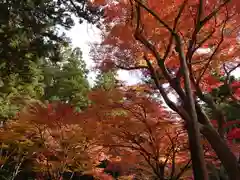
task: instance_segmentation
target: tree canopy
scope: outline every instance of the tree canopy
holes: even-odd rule
[[[31,98],[40,99],[44,97],[48,99],[53,97],[53,93],[46,96],[46,89],[49,89],[51,85],[46,83],[47,74],[46,70],[54,67],[58,67],[58,71],[63,68],[58,76],[68,76],[70,82],[64,82],[67,78],[59,82],[55,82],[54,86],[60,91],[66,84],[75,90],[66,90],[59,94],[61,100],[67,101],[67,96],[78,100],[81,93],[85,93],[88,86],[86,79],[86,69],[82,63],[80,50],[71,51],[70,42],[64,34],[60,34],[58,28],[63,27],[69,29],[74,26],[73,16],[76,16],[80,23],[84,20],[90,23],[97,24],[102,14],[102,10],[87,1],[63,0],[51,1],[47,0],[31,1],[20,0],[1,1],[0,18],[0,76],[0,89],[1,99],[0,118],[3,120],[13,116],[19,108],[20,101],[16,102],[16,99],[26,100]],[[59,66],[63,62],[69,61],[69,63],[63,67]],[[75,88],[82,89],[77,93]],[[71,93],[76,97],[71,97],[72,95],[64,93]],[[75,69],[70,69],[70,64]],[[81,100],[82,102],[87,100]],[[77,83],[73,81],[78,81]]]

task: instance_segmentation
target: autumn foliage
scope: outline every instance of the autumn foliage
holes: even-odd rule
[[[104,153],[106,158],[112,162],[103,170],[107,172],[117,171],[121,177],[127,177],[139,173],[146,176],[167,176],[172,177],[177,176],[181,177],[190,167],[190,159],[188,158],[186,136],[181,127],[181,123],[174,125],[175,123],[171,120],[175,115],[161,108],[160,104],[143,97],[138,97],[132,93],[118,90],[113,90],[109,92],[99,90],[90,94],[93,105],[83,112],[78,114],[70,105],[57,102],[52,104],[35,103],[30,105],[17,115],[17,120],[8,122],[1,130],[1,171],[10,175],[9,178],[21,178],[34,177],[38,179],[44,179],[49,178],[54,179],[69,178],[71,175],[89,173],[101,179],[111,179],[111,176],[105,175],[101,170],[97,170],[96,166],[99,162],[98,155]],[[110,101],[100,101],[102,97],[106,98]],[[163,168],[163,172],[159,172],[159,167]],[[175,167],[171,171],[170,167]],[[182,171],[179,169],[185,167]],[[120,160],[116,160],[117,156]]]
[[[101,89],[96,90],[90,93],[89,97],[92,102],[90,107],[81,113],[77,112],[70,105],[58,102],[50,104],[35,103],[30,105],[18,114],[17,120],[8,122],[1,130],[1,171],[7,174],[7,171],[13,171],[11,177],[20,178],[32,176],[38,179],[44,179],[49,178],[54,179],[69,178],[73,175],[77,175],[90,174],[96,178],[105,179],[112,179],[112,176],[124,178],[141,177],[141,179],[148,178],[166,178],[171,179],[192,178],[191,160],[188,148],[187,134],[184,128],[184,124],[180,117],[175,113],[166,108],[159,100],[149,96],[148,91],[142,91],[141,86],[133,87],[112,89],[108,91]],[[207,141],[203,140],[205,156],[207,161],[219,167],[221,164],[216,155]],[[233,152],[239,152],[240,148],[229,140],[229,146]],[[109,162],[105,168],[97,168],[101,161],[108,159]],[[236,129],[232,129],[228,134],[237,139]],[[236,121],[230,123],[236,126]],[[142,89],[147,89],[144,85]],[[99,158],[102,153],[103,157]]]
[[[122,167],[121,171],[126,172],[130,170],[137,170],[136,172],[149,175],[153,174],[156,178],[161,178],[165,177],[172,178],[176,177],[180,174],[184,174],[190,167],[190,161],[187,149],[188,148],[186,134],[182,128],[182,124],[181,121],[175,122],[176,115],[163,108],[160,103],[140,95],[136,96],[136,94],[132,92],[121,90],[114,90],[106,92],[100,90],[96,92],[91,93],[91,99],[94,103],[92,107],[88,109],[85,113],[90,114],[89,121],[94,120],[97,124],[94,129],[95,137],[99,137],[98,144],[108,149],[108,154],[122,158],[121,159]],[[102,101],[103,96],[107,100],[103,102]],[[182,171],[180,169],[184,167]]]
[[[91,140],[88,140],[80,124],[72,123],[78,117],[71,106],[60,103],[46,105],[38,103],[33,103],[22,112],[18,114],[18,119],[15,121],[11,121],[2,128],[0,133],[1,145],[1,170],[3,174],[5,170],[11,170],[13,167],[13,172],[9,178],[17,179],[28,178],[29,173],[34,173],[35,178],[46,179],[46,178],[55,179],[60,179],[64,173],[70,173],[70,177],[74,172],[81,174],[92,169],[94,161],[91,160]]]

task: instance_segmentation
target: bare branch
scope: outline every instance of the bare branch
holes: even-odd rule
[[[230,2],[230,0],[224,0],[224,2],[215,9],[207,16],[202,20],[200,22],[200,27],[199,28],[203,27],[207,22],[221,10],[226,4]]]
[[[147,63],[152,76],[152,78],[154,81],[162,96],[165,101],[169,107],[173,109],[173,110],[177,112],[178,110],[178,109],[175,103],[170,100],[163,88],[161,84],[160,84],[155,71],[149,59],[145,56],[144,55],[144,59],[145,59]]]
[[[148,12],[158,21],[171,33],[174,35],[176,35],[176,33],[174,33],[173,29],[169,26],[161,19],[160,18],[154,11],[150,9],[146,6],[139,0],[135,0],[135,2],[138,2],[136,3]]]
[[[220,47],[220,46],[224,40],[224,32],[226,23],[228,19],[227,17],[226,19],[223,23],[223,27],[221,33],[221,38],[213,52],[209,58],[208,62],[205,65],[200,75],[196,81],[196,83],[192,76],[191,79],[191,80],[194,85],[198,95],[200,99],[207,103],[213,110],[214,112],[218,117],[218,130],[221,137],[224,138],[224,133],[223,124],[225,123],[225,119],[223,113],[217,107],[217,106],[213,100],[210,96],[203,95],[203,94],[199,86],[201,79],[204,75],[208,68],[214,56]]]
[[[127,67],[119,65],[116,65],[117,68],[125,70],[137,70],[148,69],[148,67],[146,66],[137,66]]]
[[[209,40],[216,31],[216,28],[213,28],[215,29],[211,31],[203,40],[198,43],[196,44],[198,44],[194,49],[192,53],[196,52],[196,50],[200,48],[207,40]]]
[[[140,0],[134,0],[138,3],[137,12],[137,27],[135,33],[135,38],[142,43],[145,47],[149,49],[155,57],[162,72],[164,76],[175,90],[181,98],[184,98],[185,96],[184,92],[181,87],[178,79],[175,78],[173,79],[165,66],[164,61],[161,57],[154,45],[151,44],[141,33],[139,27],[140,29],[140,19],[141,21],[140,14],[140,6],[142,7],[149,13],[158,21],[163,24],[175,38],[178,38],[178,35],[166,24],[159,18],[157,14],[140,2],[138,1]],[[179,19],[185,5],[185,1],[184,1],[179,12],[179,14],[175,20],[176,27],[178,20]],[[171,44],[171,39],[170,38],[169,49]],[[165,53],[166,58],[168,53]]]
[[[198,11],[196,19],[196,26],[199,26],[201,21],[201,18],[203,10],[203,0],[199,0],[198,9]]]
[[[198,9],[198,13],[196,18],[196,22],[194,32],[193,32],[191,40],[189,41],[189,45],[187,53],[187,59],[191,64],[191,59],[194,53],[204,42],[208,40],[208,38],[212,37],[215,31],[215,29],[211,32],[210,33],[205,39],[201,41],[197,47],[195,47],[197,42],[197,35],[198,33],[202,28],[211,18],[216,16],[216,15],[221,9],[222,8],[230,1],[228,0],[227,0],[217,8],[212,11],[212,13],[211,13],[202,20],[201,19],[203,8],[203,1],[201,0],[199,2]],[[216,22],[215,20],[215,24],[216,26]]]

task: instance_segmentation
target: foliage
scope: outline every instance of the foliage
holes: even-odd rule
[[[68,103],[75,106],[79,110],[86,108],[88,104],[87,94],[90,88],[87,79],[87,75],[88,71],[87,71],[85,62],[82,59],[82,54],[81,50],[77,48],[72,50],[70,47],[64,49],[61,55],[62,57],[62,63],[59,65],[53,65],[51,66],[47,64],[43,67],[44,75],[44,86],[45,84],[43,100],[47,100],[51,101],[58,100]]]
[[[86,66],[82,58],[80,49],[72,49],[70,45],[69,47],[63,48],[61,54],[61,63],[56,64],[45,60],[45,62],[37,67],[34,66],[32,69],[32,75],[33,75],[31,83],[22,81],[20,75],[16,76],[10,75],[7,77],[8,83],[0,87],[1,100],[0,120],[6,120],[14,117],[17,111],[21,110],[27,103],[33,99],[37,99],[50,102],[58,100],[75,105],[75,108],[79,110],[86,108],[88,104],[87,94],[90,88],[87,79],[87,72]]]
[[[58,61],[59,53],[59,48],[62,44],[66,44],[67,42],[65,37],[58,34],[56,30],[58,24],[68,29],[72,27],[74,24],[71,13],[73,13],[82,20],[85,19],[93,23],[97,21],[101,11],[90,5],[85,1],[74,1],[70,0],[64,1],[56,1],[42,0],[36,1],[12,0],[10,1],[3,1],[1,7],[1,36],[0,34],[1,42],[1,76],[5,77],[12,73],[19,73],[28,80],[30,71],[29,67],[32,62],[37,63],[42,58],[48,58],[54,62]]]
[[[63,177],[69,179],[72,174],[77,177],[82,176],[83,172],[91,172],[96,178],[105,179],[112,179],[105,174],[109,174],[116,178],[134,178],[183,179],[191,176],[191,160],[189,157],[188,146],[186,133],[182,126],[182,121],[176,122],[179,117],[175,114],[162,106],[159,102],[149,98],[143,91],[130,91],[130,89],[124,88],[112,89],[107,91],[100,89],[93,91],[89,96],[92,102],[91,106],[80,113],[75,112],[74,107],[64,103],[40,104],[36,102],[30,105],[19,114],[16,121],[8,121],[1,130],[1,167],[2,175],[7,178],[14,177],[19,178],[36,177],[44,179],[51,177],[52,179]],[[203,142],[205,149],[205,156],[208,162],[214,163],[214,166],[219,167],[219,162],[215,154],[210,147],[208,143]],[[98,154],[104,152],[108,157],[104,166],[96,166],[104,169],[103,171],[95,172],[95,167],[99,162],[97,158]],[[232,150],[239,151],[234,145]]]
[[[112,0],[103,1],[71,0],[27,0],[11,0],[1,2],[0,21],[0,120],[8,120],[0,128],[0,171],[1,179],[85,179],[141,179],[180,180],[194,177],[198,180],[227,178],[231,180],[236,180],[240,178],[239,165],[240,140],[239,112],[240,89],[239,81],[230,74],[239,67],[239,1],[197,0],[160,1],[154,0],[145,1],[137,0],[116,1]],[[99,72],[94,87],[91,91],[87,79],[88,71],[82,57],[82,51],[78,48],[73,49],[65,35],[58,32],[60,26],[68,30],[74,25],[72,17],[77,16],[81,23],[84,19],[91,23],[99,25],[102,31],[102,43],[93,47],[92,55]],[[133,86],[123,86],[116,78],[117,69],[141,70],[143,82]],[[105,14],[100,21],[103,10]],[[173,95],[177,101],[172,100]]]
[[[90,156],[92,149],[91,144],[91,140],[86,138],[86,135],[81,127],[75,122],[79,121],[78,115],[71,106],[60,103],[50,104],[46,105],[37,103],[34,103],[22,112],[19,115],[17,121],[9,121],[1,130],[1,172],[2,177],[13,179],[23,177],[27,178],[27,173],[32,172],[35,178],[40,177],[44,179],[48,178],[53,179],[58,179],[63,176],[64,173],[82,173],[91,170],[93,161],[92,162]]]
[[[212,86],[216,86],[222,90],[226,90],[226,86],[219,87],[221,82],[214,81],[213,74],[220,74],[224,73],[228,77],[231,71],[239,67],[239,40],[238,36],[239,28],[239,1],[235,0],[231,1],[221,1],[213,0],[209,1],[201,0],[158,1],[154,0],[144,1],[137,0],[117,1],[96,1],[96,4],[105,5],[105,13],[104,20],[102,24],[102,43],[95,46],[92,52],[97,65],[105,69],[109,69],[142,70],[147,82],[151,76],[152,81],[150,85],[154,82],[155,86],[159,91],[168,106],[174,111],[178,113],[185,122],[188,134],[195,178],[200,180],[207,179],[206,164],[204,160],[202,147],[200,143],[200,131],[209,142],[223,164],[230,179],[239,179],[240,175],[239,165],[237,158],[225,141],[227,132],[224,127],[226,118],[221,108],[221,101],[216,101],[216,95],[208,93]],[[212,116],[207,116],[202,105],[203,101],[211,110],[212,114],[218,125],[216,129],[209,123]],[[178,99],[177,103],[171,100],[168,95],[169,88]],[[228,81],[227,86],[235,84]],[[166,84],[170,85],[168,89],[164,88]],[[232,97],[236,103],[239,99]]]
[[[74,26],[73,17],[77,17],[80,23],[84,20],[93,24],[97,24],[102,13],[102,9],[97,7],[85,0],[58,0],[54,1],[44,0],[30,1],[20,0],[15,0],[5,1],[0,2],[0,41],[0,123],[1,121],[0,138],[1,143],[0,152],[0,163],[1,179],[56,179],[63,178],[83,177],[83,172],[92,169],[93,164],[90,155],[93,153],[90,147],[90,141],[79,124],[64,122],[78,117],[75,110],[83,110],[88,105],[87,94],[89,87],[87,80],[87,73],[86,66],[82,59],[82,54],[80,49],[72,49],[69,41],[64,34],[60,34],[58,28],[62,27],[68,30]],[[38,101],[49,101],[51,104],[43,104]],[[58,104],[57,99],[63,102]],[[74,108],[69,106],[74,104]]]
[[[25,82],[24,82],[20,76],[21,75],[14,74],[10,74],[6,79],[4,83],[5,84],[0,87],[0,104],[1,102],[0,111],[0,121],[5,121],[10,118],[14,117],[17,111],[18,111],[28,103],[32,99],[40,99],[42,96],[44,92],[43,86],[44,88],[44,86],[42,82],[43,78],[42,73],[40,69],[36,67],[32,67],[33,72],[32,76],[33,75],[31,83]]]
[[[60,34],[57,27],[63,27],[69,30],[74,24],[73,19],[74,14],[79,20],[79,22],[85,20],[96,25],[103,11],[85,0],[58,0],[54,1],[50,0],[27,0],[3,0],[0,4],[0,86],[0,95],[1,99],[0,116],[1,121],[12,117],[20,107],[13,103],[13,98],[20,98],[24,101],[29,98],[40,99],[44,93],[44,85],[42,81],[44,77],[41,66],[43,64],[47,65],[61,61],[62,47],[68,46],[69,41],[64,34]]]
[[[120,176],[134,174],[137,172],[149,177],[153,176],[159,179],[178,179],[183,176],[185,172],[189,169],[190,165],[189,155],[187,151],[186,133],[182,131],[181,122],[174,124],[175,115],[161,107],[161,105],[149,99],[142,93],[142,96],[127,91],[114,89],[116,90],[107,91],[99,90],[91,94],[90,98],[93,103],[93,105],[82,114],[91,127],[89,134],[93,135],[97,140],[100,145],[108,149],[108,153],[113,157],[119,157],[121,160],[116,160],[112,163],[102,164],[106,172],[116,176]],[[101,99],[107,99],[103,102]]]
[[[101,88],[105,90],[108,90],[112,88],[115,88],[118,84],[119,83],[117,79],[116,78],[116,72],[109,71],[107,72],[100,72],[97,76],[95,82],[94,89],[98,89]]]

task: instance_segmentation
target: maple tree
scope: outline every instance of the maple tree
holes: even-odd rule
[[[93,136],[97,144],[105,149],[105,153],[112,156],[102,161],[99,167],[104,168],[104,172],[110,174],[116,178],[133,173],[135,178],[141,177],[162,179],[175,179],[191,177],[191,159],[189,158],[187,138],[186,132],[183,129],[183,125],[178,116],[162,106],[161,101],[156,101],[148,96],[145,91],[141,91],[140,85],[136,87],[132,86],[106,91],[102,89],[96,90],[89,95],[93,105],[80,115],[86,120],[85,128],[91,136]],[[208,165],[209,174],[215,169],[222,167],[218,159],[206,140],[201,142],[204,146],[204,155]],[[233,152],[238,152],[240,148],[232,144],[231,148]],[[175,121],[179,118],[179,122]],[[106,99],[104,102],[102,99]]]
[[[107,153],[114,157],[120,157],[118,161],[109,159],[113,162],[106,166],[105,171],[112,172],[114,167],[118,169],[117,174],[126,175],[132,171],[133,174],[137,172],[144,174],[148,177],[162,179],[176,179],[183,178],[185,173],[188,171],[191,166],[191,160],[188,153],[187,137],[182,127],[182,122],[178,123],[174,122],[176,115],[166,110],[157,102],[149,98],[143,93],[137,90],[138,93],[134,92],[131,92],[129,88],[125,89],[113,89],[109,91],[105,91],[100,89],[92,92],[90,95],[90,99],[94,104],[81,114],[86,121],[86,128],[88,127],[89,134],[91,134],[99,145],[107,149]],[[105,102],[101,100],[105,98]]]
[[[101,68],[119,68],[127,70],[141,70],[145,72],[144,76],[152,78],[156,87],[169,107],[180,115],[185,122],[188,135],[194,174],[195,179],[204,180],[208,178],[201,142],[200,131],[211,145],[226,170],[228,175],[231,180],[237,180],[240,176],[240,169],[236,155],[232,152],[226,141],[226,133],[224,127],[226,120],[225,116],[222,112],[220,105],[208,91],[207,87],[215,83],[212,74],[228,74],[225,70],[228,64],[235,66],[227,69],[230,71],[239,67],[239,41],[238,37],[239,27],[239,1],[235,0],[226,0],[222,1],[218,0],[180,0],[176,1],[160,0],[162,1],[150,0],[146,1],[136,0],[114,1],[115,0],[97,1],[94,3],[105,7],[105,14],[102,26],[102,43],[95,46],[93,53],[93,58]],[[210,123],[210,118],[204,111],[199,100],[205,103],[211,110],[218,124],[217,129]],[[163,84],[169,84],[172,91],[177,97],[178,103],[173,102],[167,94]]]
[[[7,178],[13,179],[18,178],[22,178],[26,179],[30,177],[34,177],[38,179],[44,179],[48,178],[53,179],[59,179],[68,177],[68,179],[76,174],[82,175],[83,173],[92,169],[94,161],[91,159],[92,155],[92,143],[90,139],[87,139],[86,135],[80,126],[81,122],[77,124],[76,123],[79,119],[77,114],[72,107],[66,104],[58,103],[49,104],[48,106],[36,102],[25,109],[23,112],[19,113],[16,121],[10,121],[0,130],[1,150],[1,176]]]

